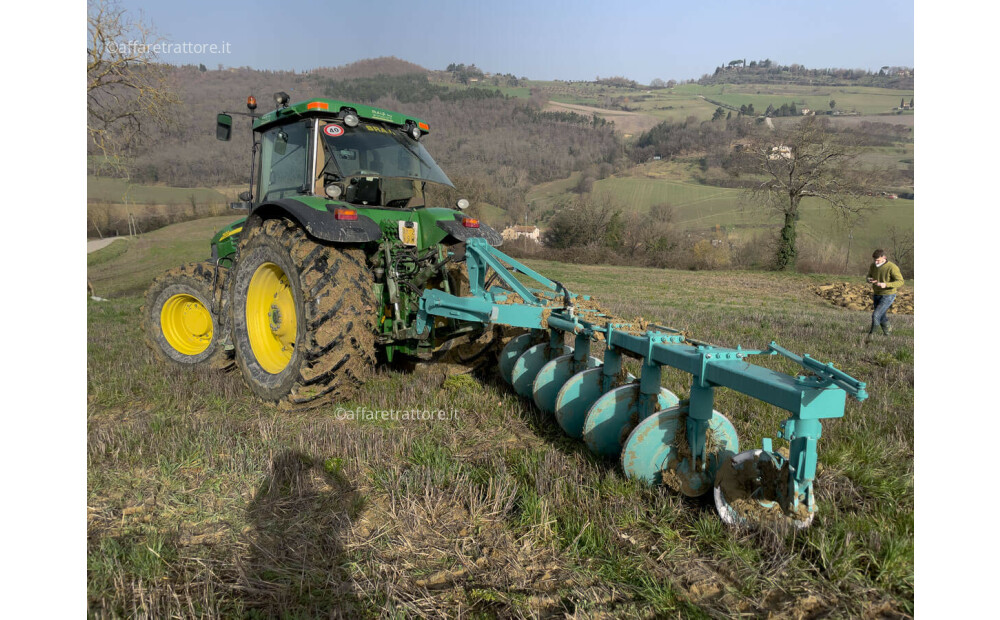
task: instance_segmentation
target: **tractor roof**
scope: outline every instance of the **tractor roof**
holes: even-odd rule
[[[296,103],[267,113],[256,119],[253,126],[254,130],[259,131],[269,126],[274,125],[292,118],[307,116],[335,117],[343,108],[353,109],[361,119],[385,122],[402,126],[409,120],[415,122],[424,134],[429,133],[429,127],[426,122],[419,118],[365,105],[324,98],[315,98]]]

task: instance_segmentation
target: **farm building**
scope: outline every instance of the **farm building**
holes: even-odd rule
[[[771,160],[776,160],[781,158],[790,160],[793,159],[792,151],[790,146],[782,145],[778,146],[771,147],[771,153],[767,156]]]
[[[514,240],[520,238],[527,238],[535,242],[539,242],[540,229],[536,226],[518,225],[513,226],[509,226],[502,231],[501,235],[504,240]]]

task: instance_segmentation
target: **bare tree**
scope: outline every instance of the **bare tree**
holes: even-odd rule
[[[747,191],[746,198],[752,203],[781,216],[783,221],[775,259],[775,267],[779,270],[794,269],[796,260],[796,230],[802,198],[813,197],[824,201],[840,219],[849,222],[872,208],[875,172],[859,168],[860,150],[845,137],[832,134],[814,117],[807,117],[788,130],[758,133],[742,152],[742,168],[758,176],[760,180]]]
[[[888,228],[886,232],[889,242],[889,252],[893,259],[908,278],[913,276],[913,270],[912,261],[914,246],[913,235],[912,231],[903,230],[894,225]]]
[[[105,164],[119,174],[126,174],[131,150],[138,144],[151,125],[166,126],[171,106],[179,101],[167,82],[166,71],[156,63],[155,45],[161,42],[150,26],[129,16],[114,0],[97,0],[88,3],[87,82],[87,111],[90,154],[103,158]]]

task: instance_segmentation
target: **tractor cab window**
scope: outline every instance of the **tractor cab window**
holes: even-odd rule
[[[309,138],[308,123],[296,122],[263,132],[261,142],[260,168],[258,196],[260,201],[278,199],[302,194],[304,189],[308,189],[308,167]]]
[[[321,122],[319,133],[323,147],[318,154],[316,189],[332,179],[348,183],[355,177],[379,178],[380,204],[391,206],[414,206],[413,198],[422,203],[423,197],[422,187],[424,182],[430,182],[453,186],[451,182],[422,145],[408,137],[399,129],[391,126],[365,122],[354,128],[335,122]]]

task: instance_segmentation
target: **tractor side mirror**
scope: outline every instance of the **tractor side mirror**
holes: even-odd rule
[[[249,210],[252,205],[252,193],[249,191],[245,191],[240,193],[238,197],[239,201],[237,202],[230,202],[229,205],[231,209],[244,210]]]
[[[217,114],[217,125],[216,136],[218,140],[227,141],[231,140],[232,128],[232,117],[227,114]]]

